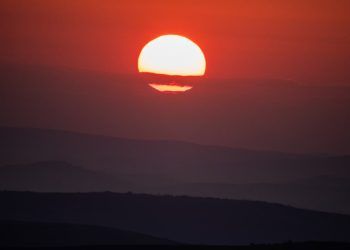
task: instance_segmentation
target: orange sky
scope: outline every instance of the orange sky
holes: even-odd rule
[[[257,78],[261,77],[291,79],[309,82],[321,82],[325,84],[350,84],[350,36],[350,0],[326,1],[298,1],[294,0],[278,1],[221,0],[209,1],[111,1],[62,0],[52,1],[23,1],[10,0],[0,2],[0,23],[1,35],[0,58],[1,62],[14,62],[87,69],[125,74],[137,72],[137,57],[142,47],[150,40],[162,34],[173,33],[185,35],[197,43],[203,50],[207,59],[207,71],[208,77],[238,78],[242,77]]]

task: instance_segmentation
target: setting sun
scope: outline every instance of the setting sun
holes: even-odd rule
[[[174,93],[185,92],[193,88],[193,80],[204,75],[206,68],[206,61],[203,53],[199,46],[188,38],[178,35],[163,35],[147,43],[142,49],[138,59],[138,68],[139,72],[148,77],[148,83],[150,87],[164,93]]]
[[[199,46],[187,38],[177,35],[163,35],[151,41],[145,45],[140,54],[138,61],[138,68],[140,72],[144,72],[151,73],[171,75],[190,76],[200,76],[205,74],[206,63],[204,55]]]

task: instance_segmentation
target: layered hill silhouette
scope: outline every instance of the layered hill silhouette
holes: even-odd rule
[[[98,172],[71,165],[70,163],[55,161],[49,161],[47,162],[39,162],[30,164],[14,165],[8,165],[0,167],[0,189],[28,191],[27,190],[35,191],[58,192],[79,192],[117,190],[122,190],[129,186],[130,184],[120,178],[108,175],[102,172]]]
[[[350,216],[303,210],[271,203],[235,200],[230,200],[183,197],[160,196],[112,193],[75,193],[71,194],[57,193],[1,192],[0,197],[1,204],[0,209],[0,220],[7,220],[83,224],[111,227],[154,236],[184,243],[201,244],[230,244],[271,243],[291,241],[336,241],[341,242],[348,241],[350,237]]]
[[[301,82],[295,79],[267,78],[225,79],[205,77],[190,91],[183,95],[163,95],[148,86],[149,82],[141,74],[122,75],[84,70],[24,64],[0,64],[0,77],[3,83],[0,87],[0,125],[55,128],[126,137],[156,139],[167,138],[197,142],[201,144],[224,145],[254,149],[275,150],[288,152],[350,154],[350,148],[349,115],[350,117],[350,87],[330,85],[328,81],[323,82],[326,86]]]
[[[250,182],[260,182],[292,180],[296,178],[304,178],[322,175],[332,175],[342,177],[350,177],[350,156],[320,156],[291,154],[268,151],[257,151],[215,146],[207,146],[177,141],[140,140],[93,135],[55,130],[23,128],[0,127],[1,142],[0,165],[10,164],[57,160],[66,161],[74,165],[83,166],[90,169],[119,174],[136,174],[168,176],[175,180],[192,181],[198,182],[203,181],[225,181],[241,183]]]
[[[264,151],[257,151],[214,146],[208,146],[176,141],[157,141],[128,139],[43,129],[0,127],[0,188],[6,190],[70,192],[110,191],[125,192],[129,191],[158,194],[170,194],[258,200],[281,203],[298,207],[317,210],[350,214],[349,186],[350,172],[350,156],[303,155]]]
[[[167,240],[127,231],[119,230],[114,228],[102,227],[87,225],[52,223],[27,222],[23,221],[0,221],[0,232],[1,236],[0,247],[56,247],[79,246],[117,245],[174,245],[178,243]]]
[[[298,207],[346,214],[350,214],[350,201],[349,197],[350,189],[350,179],[330,176],[318,176],[291,181],[283,182],[257,183],[242,183],[238,184],[226,183],[184,183],[181,185],[175,185],[164,187],[163,192],[174,194],[185,194],[195,196],[230,198],[266,201],[292,205]]]

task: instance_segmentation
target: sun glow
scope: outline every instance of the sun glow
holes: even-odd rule
[[[189,76],[200,76],[204,75],[206,67],[206,61],[204,55],[199,46],[187,38],[177,35],[163,35],[151,41],[145,45],[140,54],[138,60],[138,68],[139,72],[143,72],[168,75]]]

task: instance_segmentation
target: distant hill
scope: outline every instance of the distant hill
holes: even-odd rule
[[[127,187],[128,183],[124,180],[118,179],[117,177],[75,166],[65,162],[51,161],[28,164],[14,165],[8,165],[0,167],[0,189],[25,191],[29,190],[34,191],[59,192],[74,192],[109,191],[116,190],[120,191]]]
[[[350,156],[321,156],[290,154],[268,151],[257,151],[215,146],[206,146],[190,143],[174,141],[160,141],[127,139],[54,130],[23,128],[0,127],[0,164],[25,164],[29,162],[48,161],[65,161],[74,165],[83,166],[93,170],[104,171],[109,173],[151,176],[153,175],[178,181],[199,182],[228,182],[235,183],[258,182],[280,182],[297,178],[305,178],[323,175],[333,175],[341,177],[350,177]]]
[[[280,203],[294,206],[302,208],[347,214],[350,214],[350,178],[343,178],[328,176],[317,176],[310,178],[306,178],[293,181],[271,183],[242,183],[238,184],[226,183],[184,183],[181,185],[170,185],[166,186],[161,190],[165,193],[180,195],[187,195],[203,197],[215,197],[240,199],[257,200]]]
[[[290,154],[268,151],[257,151],[215,146],[208,146],[176,141],[138,140],[43,129],[0,127],[0,188],[4,190],[22,190],[46,192],[75,192],[108,191],[124,192],[128,191],[158,194],[170,194],[257,200],[280,203],[308,209],[350,214],[349,184],[350,176],[350,156],[306,155]]]
[[[318,212],[262,202],[200,198],[143,195],[112,193],[75,193],[71,194],[57,193],[0,192],[0,219],[7,220],[84,224],[102,226],[113,227],[123,230],[132,231],[185,243],[200,244],[229,244],[274,243],[290,241],[350,241],[350,216]]]
[[[212,197],[257,200],[281,203],[298,207],[331,212],[337,212],[345,214],[350,213],[350,199],[348,198],[350,191],[350,180],[345,178],[338,178],[327,176],[321,176],[282,183],[251,183],[241,184],[219,183],[196,183],[176,182],[168,180],[163,177],[138,175],[122,175],[116,176],[75,166],[65,162],[49,161],[29,164],[12,165],[0,166],[0,190],[28,191],[49,192],[78,192],[107,191],[124,192],[133,191],[146,193],[163,194],[189,195],[199,197]],[[153,186],[148,183],[154,182]]]
[[[335,86],[333,79],[325,83],[329,86],[322,86],[287,78],[240,78],[228,79],[204,77],[200,83],[184,95],[162,95],[148,86],[148,81],[140,74],[123,75],[67,68],[22,64],[4,64],[0,64],[0,124],[9,126],[46,127],[80,131],[96,134],[102,134],[126,137],[156,139],[166,138],[197,142],[201,144],[224,145],[254,149],[275,150],[289,152],[311,153],[315,152],[341,154],[350,154],[350,119],[350,86]]]
[[[171,241],[132,232],[119,230],[114,228],[102,227],[87,225],[66,224],[54,223],[25,222],[15,221],[0,221],[0,232],[1,238],[0,243],[0,247],[52,247],[75,246],[104,245],[175,245],[176,243]]]

